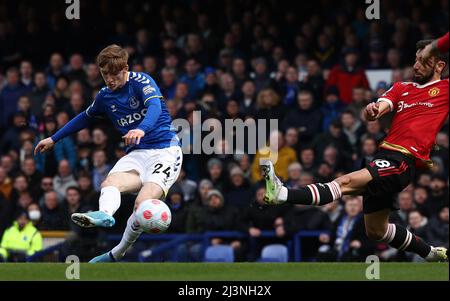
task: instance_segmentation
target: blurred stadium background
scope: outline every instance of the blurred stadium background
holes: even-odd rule
[[[124,155],[120,136],[106,120],[98,120],[91,127],[63,140],[49,154],[33,156],[32,151],[39,139],[49,136],[88,106],[104,83],[94,62],[98,50],[111,43],[123,45],[130,54],[130,69],[151,74],[162,90],[173,118],[185,118],[192,124],[192,111],[201,110],[203,119],[216,118],[222,122],[228,118],[277,118],[280,125],[280,150],[276,171],[290,188],[318,181],[328,181],[340,174],[354,170],[376,153],[378,143],[388,131],[389,120],[367,122],[360,117],[362,108],[382,94],[396,81],[412,81],[416,40],[435,38],[448,31],[448,1],[415,0],[381,1],[381,19],[368,21],[365,16],[366,1],[335,1],[327,0],[292,3],[285,1],[189,1],[81,1],[81,20],[67,20],[64,14],[66,7],[65,1],[40,1],[0,0],[0,259],[7,261],[63,261],[67,255],[75,254],[85,261],[109,249],[119,240],[133,206],[134,195],[123,195],[121,208],[116,214],[116,225],[111,229],[83,229],[70,222],[70,213],[97,209],[100,183],[117,160]],[[421,261],[411,254],[390,249],[386,244],[371,242],[365,237],[360,198],[346,197],[338,203],[319,208],[296,206],[262,207],[264,188],[254,155],[188,155],[184,156],[183,173],[165,199],[174,214],[170,232],[158,235],[143,235],[125,257],[125,261],[363,261],[368,254],[375,254],[385,261]],[[432,156],[435,167],[417,174],[414,184],[398,195],[399,210],[391,218],[432,244],[448,247],[448,161],[449,135],[447,122],[438,137]],[[208,201],[212,194],[220,195],[223,204],[213,207]],[[219,260],[208,246],[224,246]],[[18,220],[24,228],[19,231]]]

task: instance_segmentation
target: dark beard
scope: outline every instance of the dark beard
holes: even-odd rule
[[[420,85],[423,85],[429,82],[433,76],[433,73],[431,73],[424,76],[420,77],[419,77],[416,75],[414,75],[414,81]]]

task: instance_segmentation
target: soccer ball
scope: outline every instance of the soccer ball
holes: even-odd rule
[[[135,213],[138,221],[144,232],[151,233],[158,233],[163,232],[168,229],[171,222],[171,212],[168,206],[163,202],[159,200],[155,199],[150,199],[141,203]]]

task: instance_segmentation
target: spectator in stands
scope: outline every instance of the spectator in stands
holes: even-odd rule
[[[442,207],[439,212],[438,216],[434,216],[429,220],[428,227],[427,238],[431,244],[436,246],[438,245],[443,246],[448,248],[449,244],[449,209],[448,205]]]
[[[313,94],[310,92],[305,90],[299,92],[297,99],[297,105],[299,106],[287,113],[282,125],[282,129],[286,129],[290,127],[294,127],[298,129],[299,133],[299,142],[303,145],[307,145],[312,142],[314,136],[321,132],[322,122],[322,114],[319,109],[314,107],[314,103]]]
[[[168,68],[166,67],[162,69],[161,74],[161,82],[159,86],[163,95],[165,99],[170,100],[174,98],[177,83],[176,78],[176,71],[172,68]]]
[[[302,149],[300,155],[300,162],[302,166],[304,172],[308,172],[310,173],[315,172],[316,168],[317,168],[316,164],[315,155],[314,149],[312,148],[307,147],[307,148]]]
[[[6,127],[9,122],[9,119],[12,115],[17,109],[17,104],[19,97],[26,93],[26,89],[20,81],[18,68],[12,67],[7,70],[6,77],[6,85],[1,89],[0,94],[0,107],[2,108],[2,112],[0,116],[0,128]]]
[[[186,177],[186,173],[185,171],[182,167],[179,176],[174,185],[180,188],[182,192],[184,200],[182,201],[187,202],[193,202],[196,196],[197,188],[197,183],[194,181],[187,178]]]
[[[5,199],[9,200],[11,197],[12,192],[13,188],[13,183],[11,179],[8,175],[6,169],[0,166],[0,195],[2,195]]]
[[[368,103],[366,102],[365,95],[366,90],[364,88],[360,87],[354,87],[352,90],[352,99],[351,103],[347,106],[347,110],[352,112],[354,116],[360,116],[361,111],[366,107]]]
[[[20,67],[20,81],[24,88],[25,88],[26,92],[30,92],[32,90],[33,84],[33,80],[32,76],[33,72],[33,67],[31,62],[27,60],[25,60],[21,62]]]
[[[169,227],[168,232],[173,233],[186,233],[186,225],[189,207],[191,203],[187,203],[184,199],[183,191],[176,186],[172,186],[173,188],[169,192],[166,198],[166,202],[172,213],[172,218],[171,223]]]
[[[17,214],[16,219],[12,226],[4,232],[0,245],[0,261],[25,261],[26,256],[30,256],[42,250],[42,237],[40,233],[33,225],[28,216],[26,211],[22,211]]]
[[[302,172],[302,168],[301,164],[297,162],[292,162],[288,167],[288,179],[285,183],[284,185],[290,189],[296,189],[300,187],[299,181]]]
[[[50,191],[44,194],[44,203],[42,207],[42,219],[41,230],[66,230],[68,226],[69,217],[65,215],[63,207],[58,199],[58,194],[54,191]]]
[[[341,116],[341,120],[343,127],[343,131],[352,146],[352,152],[356,152],[358,145],[359,147],[360,139],[361,137],[364,132],[364,129],[361,122],[353,112],[346,110]]]
[[[241,90],[242,92],[241,111],[246,117],[248,116],[252,116],[255,114],[256,106],[256,89],[254,84],[252,80],[248,80],[243,83]]]
[[[295,67],[288,67],[285,75],[278,84],[277,90],[281,96],[283,105],[288,106],[295,107],[297,100],[297,96],[300,89],[299,81],[298,77],[298,73]]]
[[[30,191],[34,196],[38,196],[42,177],[42,174],[37,170],[35,162],[33,158],[29,157],[24,159],[22,163],[21,170],[26,177],[27,179],[28,184],[29,182]]]
[[[20,173],[16,175],[13,181],[13,189],[11,197],[12,202],[16,202],[21,194],[29,191],[29,185],[26,178],[23,174]]]
[[[78,182],[77,180],[80,195],[82,200],[85,202],[85,205],[89,205],[94,208],[98,207],[98,193],[93,189],[92,182],[92,176],[87,172],[80,172],[78,176]]]
[[[334,121],[337,120],[344,110],[345,106],[339,99],[339,92],[335,86],[331,86],[326,89],[325,95],[325,102],[321,105],[320,109],[322,113],[323,118],[322,123],[322,131],[326,132],[329,128],[330,124]]]
[[[253,192],[250,185],[249,181],[245,178],[242,169],[238,165],[230,169],[230,176],[229,185],[226,190],[225,199],[226,203],[240,209],[248,207],[249,201],[251,199]]]
[[[448,187],[446,181],[444,177],[439,175],[433,175],[430,182],[429,186],[430,190],[430,196],[427,202],[427,206],[431,214],[437,214],[442,207],[449,204],[448,191]]]
[[[81,260],[86,261],[96,254],[99,245],[98,228],[83,228],[71,222],[70,219],[71,214],[77,212],[87,212],[95,209],[81,199],[80,190],[75,185],[67,188],[65,196],[65,200],[62,206],[63,217],[67,226],[70,231],[67,236],[62,251],[64,255],[74,254],[78,254]]]
[[[358,196],[345,196],[344,199],[345,205],[344,213],[338,218],[334,224],[330,235],[323,234],[319,237],[319,241],[323,244],[320,248],[319,251],[320,260],[335,261],[360,261],[365,259],[369,254],[373,254],[373,243],[370,242],[365,235],[365,229],[362,211],[362,197]]]
[[[12,116],[12,125],[8,127],[1,140],[0,141],[0,153],[5,154],[12,150],[18,151],[21,145],[19,139],[17,139],[23,131],[27,129],[27,122],[24,112],[16,111]]]
[[[53,53],[50,58],[49,65],[46,71],[46,75],[49,88],[49,89],[53,90],[56,86],[56,84],[58,77],[64,74],[64,61],[62,55],[59,53]]]
[[[201,233],[207,231],[240,231],[244,230],[244,227],[235,208],[226,204],[223,195],[218,190],[214,190],[209,191],[207,197],[207,206],[202,208],[197,215],[189,215],[188,217],[186,229],[188,233]],[[217,237],[211,239],[210,243],[213,245],[227,244],[233,247],[236,258],[242,260],[244,256],[241,241],[234,239],[228,239]],[[198,247],[191,247],[191,257],[196,261],[200,260],[202,254],[198,253],[202,248]]]
[[[104,180],[108,174],[112,167],[110,164],[107,164],[107,160],[106,156],[105,151],[101,149],[98,149],[93,152],[93,167],[94,167],[92,171],[93,187],[95,191],[99,192],[101,189],[101,184]]]
[[[56,176],[54,177],[53,182],[53,186],[55,191],[58,195],[58,197],[61,201],[64,198],[65,192],[68,187],[72,186],[76,186],[78,185],[76,181],[74,176],[71,171],[71,168],[68,161],[66,160],[60,160],[58,166],[58,172]]]
[[[366,138],[362,140],[361,147],[361,149],[360,160],[356,160],[354,166],[355,171],[365,164],[372,161],[378,149],[377,145],[378,145],[376,140],[374,138],[370,137],[366,137]]]
[[[248,255],[248,259],[252,261],[257,259],[263,247],[268,244],[275,243],[279,243],[283,241],[277,238],[269,238],[261,237],[262,231],[275,231],[275,220],[283,216],[288,209],[289,211],[289,206],[264,206],[264,198],[265,188],[261,186],[256,189],[256,192],[252,202],[248,206],[242,216],[243,221],[247,227],[247,231],[253,241],[251,243],[255,244],[255,246]]]
[[[398,202],[399,210],[393,212],[390,218],[390,222],[393,223],[405,226],[405,228],[408,224],[408,216],[410,212],[414,209],[413,194],[411,191],[406,190],[401,192],[398,195]]]
[[[319,65],[318,61],[313,59],[309,59],[306,63],[306,73],[305,78],[301,79],[300,88],[302,90],[307,90],[312,92],[314,100],[314,106],[317,107],[323,103],[325,82],[324,77],[322,70],[321,65]]]
[[[347,137],[342,129],[342,123],[338,120],[334,120],[329,126],[328,130],[325,132],[316,136],[311,144],[314,149],[315,153],[322,155],[328,146],[332,146],[337,149],[340,156],[346,162],[341,162],[340,166],[347,167],[348,164],[344,164],[352,161],[352,147]],[[323,160],[323,156],[319,156],[319,159]]]
[[[260,159],[270,159],[273,163],[274,161],[275,156],[277,159],[274,165],[275,171],[279,177],[285,181],[288,179],[288,175],[287,168],[290,164],[297,161],[296,153],[293,149],[285,145],[284,137],[282,133],[276,130],[271,133],[269,139],[269,145],[259,150],[255,156],[252,166],[252,181],[255,183],[262,179],[260,168]]]
[[[19,98],[18,103],[18,111],[24,114],[26,120],[26,124],[31,128],[34,130],[38,130],[38,120],[37,116],[32,113],[31,109],[31,105],[29,97],[25,95],[24,95]]]
[[[350,104],[352,101],[352,89],[359,86],[365,88],[369,88],[369,84],[365,74],[364,70],[358,66],[358,62],[360,53],[357,49],[353,48],[347,48],[343,50],[344,59],[344,63],[342,65],[338,65],[332,68],[328,77],[327,82],[327,87],[331,86],[335,86],[339,89],[340,97],[344,104]]]
[[[187,60],[185,64],[185,74],[180,77],[179,81],[188,84],[188,93],[187,97],[190,99],[194,99],[198,97],[199,92],[203,89],[205,85],[204,76],[199,72],[200,68],[198,61],[192,57]]]
[[[225,188],[228,182],[227,181],[223,164],[219,159],[215,158],[211,158],[207,163],[207,167],[208,171],[209,179],[213,185],[215,189],[217,189],[221,191]]]
[[[27,210],[28,212],[28,216],[33,225],[34,226],[38,229],[40,230],[41,228],[42,216],[40,208],[38,204],[36,203],[32,203],[28,206]]]

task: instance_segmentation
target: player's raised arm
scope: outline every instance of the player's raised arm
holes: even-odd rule
[[[34,155],[37,155],[37,153],[44,153],[52,148],[58,141],[79,131],[87,127],[91,118],[96,115],[100,115],[101,111],[98,105],[98,100],[97,102],[98,94],[95,101],[84,111],[79,114],[60,129],[52,136],[44,139],[39,142],[36,146],[34,151]]]
[[[429,60],[434,52],[438,52],[444,54],[448,52],[449,50],[449,33],[448,31],[445,35],[440,37],[440,38],[433,41],[431,43],[424,47],[419,56],[423,63],[430,63]]]
[[[396,108],[399,96],[401,94],[402,88],[399,83],[395,83],[392,87],[383,94],[375,103],[371,103],[367,105],[364,111],[365,118],[369,121],[373,121],[380,118],[389,112],[394,110]]]
[[[44,139],[39,142],[35,148],[34,152],[35,156],[38,152],[43,153],[49,150],[60,140],[88,126],[90,117],[85,113],[87,112],[83,112],[79,114],[60,129],[52,136]]]

